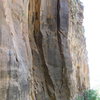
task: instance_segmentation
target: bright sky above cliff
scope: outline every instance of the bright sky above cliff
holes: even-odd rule
[[[90,80],[91,88],[100,88],[100,0],[80,0],[83,2],[84,6],[84,18],[85,34],[87,42],[87,46],[88,54],[89,61],[90,75]]]

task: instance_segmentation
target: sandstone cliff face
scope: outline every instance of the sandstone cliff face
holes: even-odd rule
[[[87,61],[87,55],[84,34],[84,30],[82,25],[83,17],[83,7],[80,2],[81,1],[75,0],[0,0],[0,100],[74,100],[77,94],[85,89],[89,88],[88,66]]]

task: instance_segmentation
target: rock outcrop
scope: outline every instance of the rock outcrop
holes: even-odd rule
[[[84,33],[84,29],[82,25],[83,19],[83,6],[79,0],[0,0],[0,100],[75,100],[76,95],[89,87],[89,75],[87,59],[87,54]]]

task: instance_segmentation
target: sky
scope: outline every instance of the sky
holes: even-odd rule
[[[96,89],[100,88],[100,0],[80,0],[83,2],[84,8],[84,20],[85,34],[87,47],[88,55],[88,60],[90,72],[90,84],[91,88],[96,88]]]

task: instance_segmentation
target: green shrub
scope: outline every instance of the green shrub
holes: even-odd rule
[[[97,91],[95,90],[91,90],[93,89],[84,91],[83,95],[82,96],[78,96],[76,100],[100,100],[100,96],[99,96]]]

